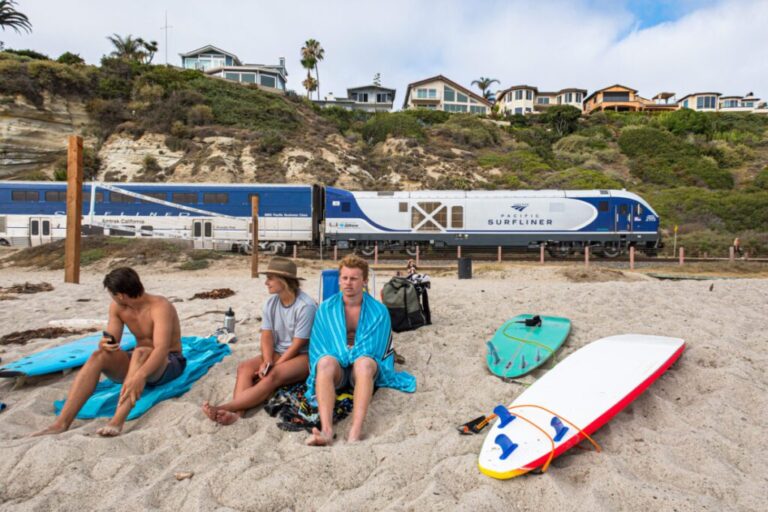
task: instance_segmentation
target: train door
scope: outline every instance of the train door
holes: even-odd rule
[[[193,222],[193,235],[194,247],[197,249],[213,249],[213,221],[209,219],[195,219]]]
[[[614,231],[620,233],[631,233],[633,230],[633,219],[632,202],[628,200],[617,198],[614,203]]]
[[[36,217],[31,217],[29,220],[29,230],[30,246],[36,246],[51,242],[51,221],[48,219]]]

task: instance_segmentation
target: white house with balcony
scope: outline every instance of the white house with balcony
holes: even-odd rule
[[[348,110],[356,110],[374,113],[379,112],[387,112],[392,110],[396,93],[396,89],[391,89],[375,84],[370,85],[348,88],[346,97],[336,97],[331,93],[325,96],[325,100],[314,100],[314,103],[324,108],[334,106]]]
[[[721,97],[721,93],[715,92],[696,92],[682,97],[677,103],[682,108],[686,108],[697,111],[710,112],[714,112],[718,110],[719,106],[719,98]]]
[[[488,100],[442,75],[432,77],[409,84],[406,93],[403,105],[403,109],[423,108],[435,110],[440,110],[453,113],[489,114],[492,106]]]
[[[582,111],[584,107],[582,103],[587,91],[584,89],[570,88],[549,92],[539,91],[537,87],[528,85],[516,85],[500,91],[496,94],[496,102],[499,107],[499,114],[516,114],[523,115],[539,113],[554,105],[569,105]]]
[[[190,52],[180,54],[183,68],[200,70],[209,76],[213,76],[240,83],[257,85],[261,88],[275,92],[285,92],[288,73],[285,66],[285,58],[280,58],[277,65],[252,64],[244,63],[234,54],[211,45],[206,46]]]

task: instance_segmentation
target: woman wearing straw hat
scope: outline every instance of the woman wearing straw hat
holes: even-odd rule
[[[236,382],[232,400],[217,406],[205,402],[202,407],[205,414],[212,420],[224,425],[230,425],[242,417],[247,409],[257,406],[269,398],[276,389],[282,386],[304,381],[309,374],[308,355],[308,341],[317,309],[317,305],[311,297],[301,290],[296,265],[287,258],[275,257],[268,263],[265,284],[270,295],[264,306],[261,333],[261,355],[241,362],[238,366]]]

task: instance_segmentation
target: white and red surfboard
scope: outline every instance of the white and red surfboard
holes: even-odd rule
[[[499,417],[494,422],[482,446],[478,464],[482,473],[495,478],[509,479],[546,465],[552,453],[556,457],[579,443],[602,426],[637,397],[667,370],[681,355],[685,347],[684,340],[677,338],[630,334],[602,338],[587,345],[570,355],[518,396],[509,407],[500,406],[494,411]]]

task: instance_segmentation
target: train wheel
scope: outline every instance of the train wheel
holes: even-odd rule
[[[374,255],[375,251],[375,246],[371,244],[372,245],[365,245],[361,247],[360,246],[360,251],[363,256],[367,257],[371,257]]]
[[[418,244],[408,244],[410,245],[406,245],[405,250],[408,255],[412,257],[416,257],[418,250]]]
[[[567,245],[562,244],[556,246],[548,245],[547,250],[550,256],[554,258],[565,258],[572,254],[572,248]]]
[[[267,246],[266,252],[272,255],[276,255],[285,253],[287,246],[286,242],[270,242]]]
[[[602,250],[598,253],[603,257],[608,258],[615,258],[622,254],[623,252],[619,246],[611,245],[602,246]]]

